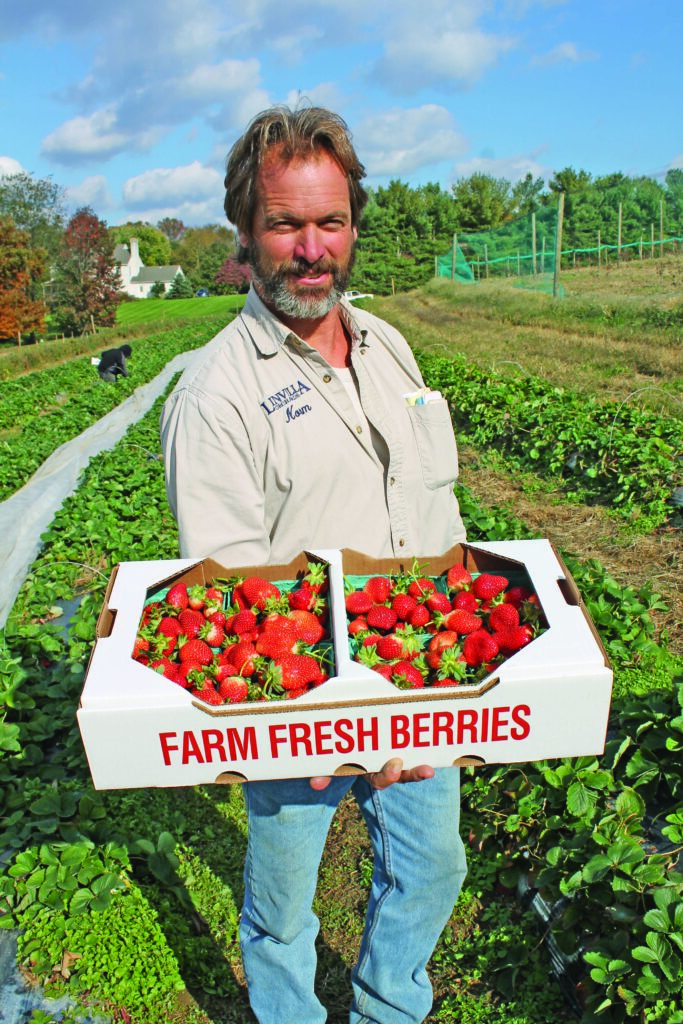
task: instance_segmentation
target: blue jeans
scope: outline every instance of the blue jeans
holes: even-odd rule
[[[407,784],[397,784],[382,791],[371,788],[363,776],[335,777],[326,791],[312,791],[307,779],[249,783],[244,786],[249,828],[245,873],[245,898],[240,927],[243,962],[252,1007],[260,1024],[323,1024],[328,1015],[314,993],[316,963],[315,942],[320,924],[312,909],[319,866],[332,817],[342,797],[351,789],[365,820],[374,852],[373,879],[358,962],[352,972],[353,999],[349,1024],[420,1024],[432,1008],[432,989],[425,968],[455,904],[466,870],[465,850],[459,835],[459,769],[439,769],[433,779]]]

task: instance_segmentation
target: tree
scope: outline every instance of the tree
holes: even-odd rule
[[[116,244],[124,244],[128,245],[131,238],[138,238],[140,258],[145,266],[168,266],[172,262],[170,241],[161,231],[149,224],[141,222],[128,222],[124,224],[109,228],[109,232]]]
[[[163,281],[157,281],[152,284],[150,289],[148,297],[151,298],[164,298],[166,293],[165,285]]]
[[[58,252],[63,232],[64,189],[53,182],[51,178],[37,179],[25,172],[0,177],[0,217],[9,217],[18,229],[28,233],[30,247],[46,250],[50,259],[46,263],[46,268]]]
[[[172,243],[172,257],[170,262],[181,266],[184,272],[191,280],[196,288],[202,284],[206,287],[210,287],[213,282],[212,278],[226,258],[236,252],[236,235],[234,231],[226,226],[214,224],[201,227],[187,228],[181,239]],[[223,254],[221,260],[216,264],[210,280],[202,281],[201,266],[203,254],[215,244],[223,245]]]
[[[166,294],[166,299],[182,299],[194,297],[194,293],[191,285],[187,278],[182,273],[178,273],[174,279],[169,290]]]
[[[157,223],[157,229],[163,233],[170,242],[181,240],[186,230],[185,226],[180,219],[172,217],[165,217]]]
[[[58,330],[73,335],[80,335],[93,326],[111,326],[115,323],[117,307],[122,298],[119,273],[113,259],[114,242],[104,221],[99,220],[89,207],[78,209],[67,225],[57,266],[53,294],[53,314]]]
[[[542,177],[534,178],[529,171],[524,177],[516,182],[512,187],[512,200],[515,215],[525,215],[536,211],[540,206],[544,188],[544,181]]]
[[[248,291],[251,279],[251,271],[248,265],[241,263],[233,256],[225,261],[214,277],[215,289],[219,294],[241,294]]]
[[[44,271],[47,253],[43,250],[30,248],[30,238],[28,232],[17,229],[9,218],[0,218],[0,338],[17,338],[21,333],[44,330],[45,304],[30,298],[30,287],[32,282],[40,279]]]
[[[461,179],[452,186],[456,207],[458,227],[460,231],[478,231],[489,230],[502,224],[512,214],[513,206],[510,182],[505,179],[497,179],[491,175],[480,172],[476,172],[468,178]]]

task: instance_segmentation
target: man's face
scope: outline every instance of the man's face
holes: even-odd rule
[[[294,319],[320,319],[333,309],[346,289],[351,272],[356,231],[352,226],[348,183],[346,177],[332,158],[324,153],[313,159],[282,162],[274,153],[266,160],[257,177],[257,201],[251,235],[240,234],[241,244],[247,248],[255,286],[263,300],[284,317]]]

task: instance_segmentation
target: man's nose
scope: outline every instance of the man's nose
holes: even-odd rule
[[[322,234],[316,225],[305,225],[299,230],[294,254],[296,258],[302,259],[311,264],[316,262],[325,254],[325,248],[323,242]]]

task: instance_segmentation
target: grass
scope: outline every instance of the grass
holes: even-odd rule
[[[245,295],[227,295],[172,300],[160,299],[148,299],[125,302],[118,307],[117,316],[117,328],[126,328],[132,325],[158,323],[166,324],[171,321],[209,317],[213,318],[226,314],[230,314],[243,306]]]
[[[680,355],[683,326],[662,326],[656,322],[658,315],[683,307],[683,256],[672,256],[598,273],[595,269],[571,271],[562,276],[568,293],[564,299],[517,289],[503,283],[487,282],[474,286],[461,286],[437,280],[416,292],[372,300],[367,307],[394,325],[414,344],[445,355],[458,351],[481,368],[509,375],[538,375],[561,387],[576,390],[605,400],[636,402],[665,416],[683,416],[683,360]],[[650,325],[643,311],[651,311]]]

